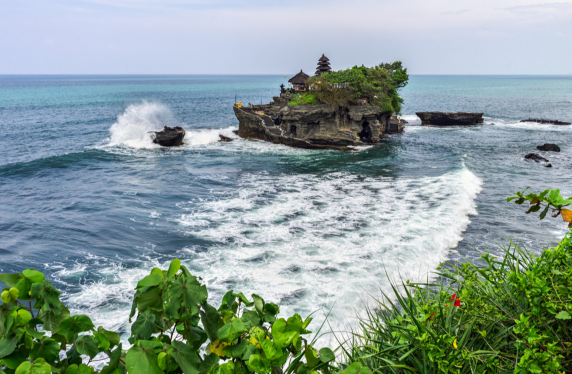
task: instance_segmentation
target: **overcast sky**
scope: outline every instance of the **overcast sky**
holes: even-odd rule
[[[0,74],[274,74],[292,74],[303,68],[309,74],[314,72],[317,60],[324,53],[331,59],[333,69],[401,60],[412,74],[572,74],[572,0],[557,2],[540,2],[536,0],[481,0],[475,1],[437,0],[291,0],[287,1],[253,0],[0,0]]]

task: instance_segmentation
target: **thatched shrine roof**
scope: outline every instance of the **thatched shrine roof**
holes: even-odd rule
[[[289,80],[288,82],[294,84],[305,84],[308,79],[309,79],[309,75],[305,74],[302,70],[300,72],[290,79]]]

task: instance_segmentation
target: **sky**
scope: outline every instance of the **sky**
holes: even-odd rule
[[[433,0],[203,0],[0,0],[0,74],[292,74],[302,69],[312,75],[319,57],[324,53],[330,60],[334,70],[363,64],[367,66],[401,60],[411,74],[572,74],[572,0],[556,2],[533,0],[481,0],[477,1]]]

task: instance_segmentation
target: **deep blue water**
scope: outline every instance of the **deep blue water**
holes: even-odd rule
[[[351,152],[303,150],[256,141],[217,142],[220,133],[231,137],[238,124],[231,109],[236,97],[244,103],[268,102],[278,91],[284,76],[0,76],[0,272],[13,272],[32,267],[44,272],[64,294],[74,313],[86,313],[108,328],[127,328],[127,316],[134,284],[154,266],[166,266],[172,258],[179,258],[206,281],[215,300],[230,288],[281,302],[283,310],[307,315],[318,306],[333,307],[332,324],[348,324],[367,295],[388,287],[387,275],[418,279],[442,262],[477,258],[479,249],[500,253],[496,243],[507,243],[506,234],[536,252],[559,239],[566,230],[562,222],[524,215],[524,209],[505,202],[506,197],[531,185],[533,189],[560,188],[567,196],[572,194],[572,126],[565,127],[517,123],[530,115],[572,121],[572,77],[414,76],[402,93],[405,100],[403,114],[410,122],[404,134],[387,137],[379,144]],[[487,124],[473,128],[423,128],[413,114],[422,110],[484,111]],[[187,129],[186,145],[175,149],[159,149],[145,136],[147,131],[176,123]],[[563,152],[545,155],[554,168],[526,161],[522,157],[544,142],[557,143]]]

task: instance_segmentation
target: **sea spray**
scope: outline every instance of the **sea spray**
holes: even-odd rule
[[[134,148],[156,148],[160,146],[152,143],[152,139],[149,131],[162,129],[165,126],[177,126],[178,124],[168,107],[160,103],[143,101],[142,103],[129,105],[122,114],[118,116],[117,121],[110,127],[110,137],[109,145],[123,145]]]

